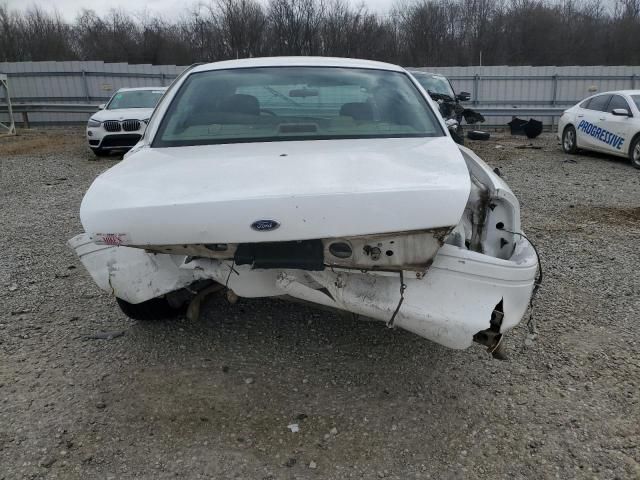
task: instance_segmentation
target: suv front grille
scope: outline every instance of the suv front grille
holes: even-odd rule
[[[104,129],[109,132],[117,132],[121,131],[121,127],[120,122],[113,120],[108,120],[104,122],[103,123]]]
[[[139,130],[140,126],[140,121],[136,120],[124,120],[122,123],[122,129],[125,131],[135,131]]]
[[[104,129],[109,132],[119,132],[122,130],[129,132],[134,131],[138,131],[140,128],[140,121],[135,119],[123,120],[125,121],[109,120],[103,122]]]

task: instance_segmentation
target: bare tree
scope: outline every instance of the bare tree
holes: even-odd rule
[[[398,8],[393,14],[398,20],[400,35],[400,43],[404,46],[401,58],[402,63],[410,65],[448,65],[457,48],[452,33],[449,27],[448,14],[448,9],[458,7],[447,5],[443,2],[434,2],[423,0],[421,2]]]
[[[22,33],[21,17],[14,12],[10,12],[6,5],[0,5],[0,61],[24,60],[20,41]]]
[[[99,17],[93,10],[83,10],[76,20],[77,45],[81,58],[93,60],[98,59],[110,62],[124,61],[131,63],[142,63],[142,52],[140,48],[141,38],[140,32],[141,28],[139,23],[134,21],[125,11],[112,9],[104,18]]]
[[[0,14],[0,20],[6,27],[6,34],[3,28],[1,45],[6,45],[14,50],[21,60],[30,60],[35,61],[55,59],[62,60],[74,59],[74,54],[71,47],[72,29],[61,17],[58,12],[48,13],[39,7],[35,6],[29,8],[24,14],[20,15],[8,13],[4,7],[4,14]],[[3,46],[0,51],[4,50]]]
[[[240,58],[258,56],[264,51],[263,37],[267,18],[260,3],[254,0],[217,0],[217,10],[216,15],[224,51],[224,58]]]
[[[640,52],[638,48],[640,40],[640,0],[616,0],[613,16],[613,24],[610,33],[609,38],[611,45],[611,55],[617,63],[638,64],[640,61]]]
[[[178,19],[165,19],[145,11],[133,16],[123,10],[112,10],[101,16],[90,10],[81,10],[73,22],[65,22],[59,14],[35,7],[21,12],[11,10],[0,0],[0,61],[87,59],[136,63],[179,64],[235,58],[276,55],[324,55],[369,58],[410,65],[459,65],[484,64],[538,65],[603,64],[639,64],[640,57],[640,0],[615,0],[611,9],[604,8],[602,0],[401,0],[385,15],[373,13],[363,4],[355,6],[347,0],[271,0],[265,5],[262,0],[201,0],[213,3],[194,4]]]
[[[188,64],[196,62],[209,61],[213,61],[222,58],[223,53],[220,49],[219,32],[215,17],[212,16],[212,7],[206,8],[201,5],[200,4],[178,23],[178,29],[180,38],[190,46],[191,55],[188,61],[182,61],[181,64]]]
[[[270,46],[275,54],[296,55],[316,55],[320,51],[321,43],[320,31],[325,11],[323,0],[271,0],[269,4],[270,38]]]

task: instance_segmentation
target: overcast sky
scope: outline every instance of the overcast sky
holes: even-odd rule
[[[187,10],[199,3],[209,4],[209,0],[167,0],[115,0],[92,2],[84,0],[0,0],[0,3],[7,3],[10,9],[24,10],[34,5],[38,5],[49,11],[58,10],[67,20],[73,20],[78,12],[84,8],[93,10],[100,14],[107,12],[110,8],[120,8],[133,13],[148,11],[152,13],[160,14],[169,18],[174,17]],[[386,13],[395,0],[368,0],[364,2],[360,0],[347,0],[354,5],[366,4],[370,10],[380,13]],[[269,0],[258,0],[266,4]]]

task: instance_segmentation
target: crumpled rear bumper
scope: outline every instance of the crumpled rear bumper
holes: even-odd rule
[[[131,303],[139,303],[185,287],[197,280],[210,279],[226,285],[241,297],[289,296],[389,322],[401,299],[401,281],[399,273],[329,269],[319,272],[295,270],[251,270],[249,266],[235,266],[230,274],[231,262],[200,258],[184,264],[185,256],[146,253],[136,248],[95,245],[85,233],[68,241],[99,287]],[[491,315],[502,300],[503,318],[499,333],[508,331],[519,323],[528,307],[537,271],[537,258],[534,250],[526,240],[517,242],[513,255],[507,261],[446,244],[439,251],[426,274],[407,271],[403,273],[404,298],[393,324],[449,348],[463,349],[471,345],[474,334],[489,328]]]
[[[526,242],[520,242],[510,260],[502,260],[448,245],[442,247],[425,277],[417,278],[415,272],[405,272],[403,280],[406,287],[402,304],[394,321],[394,325],[451,348],[466,348],[472,344],[474,334],[489,328],[493,311],[501,301],[504,315],[499,333],[508,331],[519,323],[527,309],[533,288],[537,269],[537,260],[533,248]],[[282,274],[277,280],[278,286],[292,296],[334,307],[388,322],[399,304],[401,284],[399,274],[366,274],[325,270],[321,272],[305,272],[325,288],[331,297],[303,285],[295,275]]]

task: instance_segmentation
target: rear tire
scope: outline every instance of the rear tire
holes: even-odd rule
[[[472,130],[467,133],[467,138],[471,139],[472,140],[476,140],[485,141],[490,139],[490,133],[488,132],[483,131],[479,130]]]
[[[577,137],[575,128],[570,125],[563,130],[562,139],[562,147],[564,152],[570,154],[575,154],[577,151]]]
[[[109,156],[110,154],[110,150],[106,150],[99,147],[96,148],[90,147],[94,154],[98,157],[102,157]]]
[[[122,312],[128,317],[135,320],[146,321],[169,319],[177,317],[184,312],[184,308],[175,308],[170,305],[166,298],[156,298],[137,304],[132,304],[119,298],[115,298]]]
[[[640,169],[640,134],[632,141],[629,152],[629,156],[632,166],[637,169]]]

